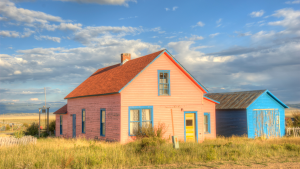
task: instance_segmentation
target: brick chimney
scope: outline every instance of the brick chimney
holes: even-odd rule
[[[129,53],[122,53],[121,56],[121,64],[123,64],[128,61],[131,60],[131,54]]]

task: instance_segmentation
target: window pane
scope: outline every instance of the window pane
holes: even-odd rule
[[[186,120],[186,126],[193,126],[193,120]]]
[[[139,122],[131,122],[130,125],[130,135],[135,135],[138,130],[139,126]]]
[[[163,95],[163,90],[160,90],[160,95]]]
[[[62,114],[60,117],[60,123],[62,126]]]
[[[159,89],[163,89],[163,84],[159,84]]]
[[[150,109],[142,109],[142,119],[143,121],[150,120],[151,120],[151,113]]]
[[[151,122],[142,122],[142,127],[147,127],[151,126]]]
[[[163,83],[163,73],[160,73],[160,83]]]
[[[204,117],[204,123],[207,124],[208,122],[208,116],[206,114]]]
[[[83,131],[85,134],[85,122],[83,122]]]
[[[164,90],[164,95],[168,95],[168,90]]]
[[[102,121],[100,122],[105,123],[105,110],[102,110]]]
[[[139,121],[139,110],[130,110],[130,121]]]
[[[102,131],[102,135],[105,135],[105,123],[102,123],[101,126]]]
[[[208,132],[208,124],[205,124],[204,127],[204,132]]]
[[[82,118],[83,121],[85,121],[85,111],[83,111]]]
[[[164,73],[164,78],[166,82],[164,83],[168,83],[168,73]]]

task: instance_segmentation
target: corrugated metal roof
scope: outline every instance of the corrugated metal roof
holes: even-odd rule
[[[236,92],[218,93],[207,93],[205,96],[220,102],[220,104],[216,105],[216,109],[245,109],[254,101],[263,93],[267,90],[255,90],[253,91],[246,91]]]

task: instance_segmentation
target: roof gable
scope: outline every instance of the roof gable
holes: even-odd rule
[[[59,109],[52,114],[67,114],[67,104],[63,106]]]
[[[205,93],[209,92],[206,88],[188,73],[186,69],[181,65],[179,63],[167,50],[162,50],[157,52],[144,56],[134,59],[127,61],[125,65],[118,64],[103,68],[99,69],[70,93],[64,98],[66,99],[91,96],[113,94],[119,93],[132,81],[144,70],[152,63],[163,54],[164,54],[191,80]]]

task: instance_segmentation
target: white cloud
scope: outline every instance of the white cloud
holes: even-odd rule
[[[24,32],[22,36],[21,37],[23,38],[28,37],[35,33],[35,31],[33,31],[28,28],[24,28]]]
[[[30,101],[39,101],[39,99],[37,98],[30,98]]]
[[[82,24],[78,23],[77,24],[67,23],[61,23],[57,28],[61,30],[73,30],[74,31],[82,29],[81,26],[82,28]]]
[[[40,36],[35,36],[33,37],[37,40],[44,40],[42,39],[50,40],[55,42],[60,43],[61,39],[62,38],[56,37],[51,37],[47,35],[47,36],[42,35]]]
[[[169,8],[165,8],[166,12],[167,11],[171,10]]]
[[[5,31],[0,31],[0,36],[7,37],[11,37],[15,38],[20,37],[19,32],[13,31],[3,30]]]
[[[22,74],[22,72],[18,70],[17,70],[13,72],[15,73],[13,74],[17,75]]]
[[[20,100],[16,99],[12,100],[10,99],[1,99],[0,102],[18,102]]]
[[[165,38],[171,39],[177,37],[175,36],[170,36],[168,37]]]
[[[216,33],[208,35],[212,38],[214,38],[214,37],[219,35],[221,33]]]
[[[219,24],[222,20],[222,18],[221,18],[217,20],[216,23]]]
[[[198,26],[203,27],[205,24],[202,22],[200,21],[195,25],[191,27],[197,27]]]
[[[123,5],[128,6],[128,2],[133,1],[131,2],[136,2],[136,0],[59,0],[62,1],[76,2],[81,3],[92,3],[104,5]]]
[[[242,33],[242,32],[235,31],[234,33],[238,34],[239,37],[249,36],[252,35],[251,32]]]
[[[175,6],[171,9],[174,11],[179,8],[176,6]]]
[[[264,12],[264,10],[259,10],[261,11],[254,11],[251,13],[250,14],[251,17],[259,17],[263,16]]]
[[[191,37],[187,38],[189,37],[184,37],[187,39],[191,41],[201,40],[204,39],[202,36],[195,35],[191,35]]]
[[[300,0],[296,0],[292,1],[287,1],[284,3],[289,4],[300,4]]]

